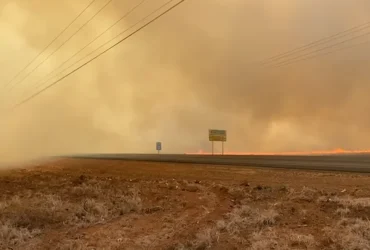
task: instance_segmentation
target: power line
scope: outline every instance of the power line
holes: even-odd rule
[[[151,13],[147,16],[137,22],[119,33],[119,34],[114,37],[98,47],[82,58],[75,62],[71,65],[56,75],[42,82],[39,82],[39,84],[35,83],[37,84],[36,89],[59,75],[63,74],[62,73],[76,65],[82,61],[86,58],[95,53],[95,52],[109,44],[113,40],[119,37],[134,27],[138,24],[143,21],[151,15],[153,14],[170,3],[174,1],[175,0],[171,0],[160,7]]]
[[[355,40],[362,37],[370,35],[370,32],[369,32],[356,36],[350,38],[334,44],[318,49],[315,50],[308,53],[291,58],[279,63],[271,65],[271,66],[268,67],[275,67],[284,66],[290,64],[298,59],[302,58],[303,57],[309,56],[318,52],[327,50],[328,49],[334,48],[338,45],[344,44],[351,41]]]
[[[11,85],[14,86],[9,89],[11,90],[13,89],[15,85],[19,84],[22,82],[31,74],[37,69],[46,61],[53,55],[63,46],[72,38],[79,32],[93,19],[109,4],[113,1],[111,0],[110,0],[105,4],[89,19],[76,31],[66,40],[50,54],[41,62],[23,78],[15,84]]]
[[[61,36],[67,29],[71,27],[74,22],[84,13],[86,12],[86,10],[97,0],[92,0],[74,19],[52,40],[36,57],[35,57],[22,69],[6,84],[4,85],[4,89],[5,88],[10,84],[24,71],[41,56],[57,39],[61,37]]]
[[[163,16],[178,6],[186,0],[181,0],[163,12],[159,15],[152,19],[148,22],[133,32],[112,45],[97,55],[67,74],[52,83],[34,94],[22,101],[14,105],[12,109],[18,108],[19,106],[23,105],[44,92],[55,85],[61,81],[79,70],[104,54],[134,35]],[[135,24],[134,26],[143,21],[167,5],[174,1],[175,0],[171,0],[166,3],[145,17]]]
[[[136,5],[130,10],[127,12],[114,23],[110,26],[103,32],[96,37],[90,42],[74,54],[69,58],[62,63],[49,73],[42,78],[46,78],[50,76],[63,66],[73,58],[93,43],[107,32],[117,24],[129,15],[139,7],[145,2],[148,0],[142,0],[141,2]],[[55,77],[56,76],[53,77],[48,79],[40,84],[37,84],[41,82],[36,82],[37,86],[34,88],[37,88]]]
[[[268,64],[281,59],[289,56],[298,52],[301,52],[313,47],[330,42],[339,38],[341,38],[351,34],[351,33],[355,33],[366,29],[370,27],[370,22],[367,22],[362,24],[343,31],[332,35],[312,42],[302,46],[294,49],[274,56],[266,59],[261,62],[261,64]]]
[[[278,68],[289,65],[295,63],[309,60],[315,58],[327,55],[332,54],[336,52],[345,50],[349,49],[366,44],[369,44],[370,42],[370,41],[366,41],[361,43],[360,43],[349,46],[339,48],[335,50],[327,51],[329,52],[319,54],[315,54],[311,56],[306,57],[296,60],[286,63],[282,65],[278,65],[272,68]]]

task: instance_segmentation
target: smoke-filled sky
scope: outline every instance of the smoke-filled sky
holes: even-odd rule
[[[228,130],[228,141],[225,145],[226,152],[307,151],[340,148],[351,149],[370,148],[369,77],[370,42],[350,49],[281,67],[261,67],[260,61],[369,21],[370,3],[366,0],[279,0],[188,0],[168,14],[33,100],[10,113],[3,110],[0,147],[2,158],[16,160],[53,154],[81,152],[155,152],[155,141],[163,141],[163,152],[172,153],[194,152],[202,149],[209,152],[208,128],[224,129]],[[109,0],[97,0],[85,14],[30,67],[11,83],[16,85],[12,91],[3,87],[81,12],[91,0],[7,0],[0,3],[0,80],[1,96],[4,109],[30,95],[40,79],[102,32],[142,0],[114,0],[81,31],[24,81],[17,84],[23,77],[73,33]],[[147,0],[141,7],[77,57],[76,61],[165,2],[165,0]],[[370,40],[369,35],[347,44],[352,45]],[[361,33],[370,32],[369,27]]]

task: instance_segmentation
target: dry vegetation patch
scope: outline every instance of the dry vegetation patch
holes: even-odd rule
[[[253,250],[278,249],[284,250],[295,249],[317,249],[318,244],[316,242],[314,236],[310,234],[306,235],[296,233],[293,231],[282,231],[278,232],[273,229],[269,229],[264,231],[259,231],[252,234],[251,240],[251,244],[250,249]]]
[[[333,246],[338,249],[354,250],[363,249],[370,249],[370,220],[354,219],[350,219],[344,218],[335,223],[330,227],[326,227],[323,231],[328,238],[328,242]]]
[[[65,189],[61,189],[58,193],[53,194],[36,192],[34,193],[27,191],[12,197],[3,197],[0,203],[0,239],[2,247],[7,248],[19,247],[26,243],[33,238],[40,235],[45,231],[55,229],[62,227],[77,228],[85,227],[94,224],[107,222],[122,215],[132,212],[140,212],[142,208],[142,202],[140,197],[136,188],[132,188],[128,190],[110,189],[105,180],[88,184],[84,183],[80,185]]]
[[[235,169],[184,165],[168,166],[164,164],[105,162],[93,162],[79,161],[71,168],[59,166],[55,169],[50,168],[16,172],[12,174],[0,176],[0,187],[3,191],[0,195],[0,249],[72,249],[163,249],[167,250],[182,249],[248,249],[253,250],[276,249],[370,249],[370,225],[367,219],[370,211],[370,191],[356,186],[359,182],[355,177],[339,177],[335,183],[336,174],[327,175],[316,173],[311,175],[305,172],[249,170],[244,173],[242,168]],[[356,187],[338,187],[344,180],[353,181]],[[360,177],[363,182],[363,188],[368,184],[368,179]],[[352,197],[355,189],[357,194],[361,192],[361,197]]]

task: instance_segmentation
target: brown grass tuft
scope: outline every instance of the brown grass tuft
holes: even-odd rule
[[[2,221],[4,222],[0,222],[0,249],[11,249],[12,247],[16,247],[22,245],[28,241],[29,240],[40,234],[40,230],[35,229],[31,230],[24,228],[18,227],[8,221]]]
[[[336,202],[345,207],[356,208],[361,208],[359,207],[365,208],[370,207],[370,198],[357,198],[349,197],[350,196],[343,198],[339,198],[337,197],[333,200]]]
[[[343,217],[344,216],[350,213],[350,209],[346,207],[347,208],[339,208],[334,212],[337,214]]]
[[[265,230],[267,231],[262,231],[254,232],[251,237],[250,239],[251,245],[250,250],[256,250],[275,249],[279,249],[283,250],[288,249],[286,245],[282,246],[282,245],[278,243],[278,238],[275,231],[271,230]]]
[[[342,219],[332,227],[326,227],[324,230],[325,235],[329,238],[329,242],[333,242],[333,245],[338,249],[354,250],[363,249],[369,249],[370,243],[370,220],[354,219]]]
[[[248,234],[245,234],[241,231],[245,230],[256,229],[254,228],[262,229],[266,227],[271,226],[275,223],[278,216],[278,214],[274,209],[261,210],[249,207],[249,206],[244,205],[234,209],[229,213],[225,216],[225,220],[220,220],[212,227],[204,229],[196,235],[196,239],[191,243],[191,249],[208,249],[212,247],[219,239],[222,234],[227,234],[227,237],[238,243],[245,244],[247,243],[247,238]]]
[[[45,229],[52,229],[62,225],[68,225],[71,227],[81,227],[110,220],[130,212],[142,211],[142,202],[137,189],[123,191],[107,189],[103,190],[101,185],[94,186],[86,184],[83,184],[72,189],[74,193],[85,197],[78,199],[74,197],[71,199],[64,199],[59,195],[54,195],[41,193],[37,193],[29,195],[15,196],[0,203],[0,219],[1,223],[0,241],[8,247],[13,247],[19,244],[23,244]],[[93,196],[97,198],[89,198]]]
[[[297,201],[301,201],[310,202],[314,201],[318,193],[318,191],[314,189],[307,187],[303,187],[301,191],[299,193],[292,195],[292,198],[290,199]]]
[[[310,234],[309,235],[305,235],[299,234],[293,232],[288,234],[288,239],[289,245],[293,248],[312,249],[316,249],[316,242],[314,236]]]
[[[306,235],[298,234],[294,232],[278,232],[272,229],[267,229],[267,230],[255,232],[252,235],[250,240],[251,244],[250,250],[254,250],[277,249],[281,250],[298,249],[306,249],[311,250],[316,249],[317,245],[313,236],[311,235]]]
[[[274,224],[279,214],[273,209],[261,210],[249,207],[249,206],[244,205],[235,209],[227,215],[227,221],[226,229],[230,234],[234,234],[239,233],[240,229],[244,229],[248,227],[253,227],[262,228],[265,226],[270,226]]]
[[[213,243],[217,242],[219,239],[219,235],[220,235],[219,231],[215,228],[208,228],[196,234],[196,239],[193,243],[192,245],[194,249],[207,249],[212,247]]]
[[[349,196],[343,197],[334,196],[332,197],[326,196],[322,196],[317,199],[317,202],[322,203],[326,203],[330,202],[331,203],[335,203],[346,208],[352,208],[356,209],[361,208],[369,208],[370,206],[370,198],[367,197],[363,198],[357,198]]]

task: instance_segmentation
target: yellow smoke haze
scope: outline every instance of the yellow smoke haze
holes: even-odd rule
[[[0,66],[0,90],[2,109],[0,152],[1,162],[21,161],[53,155],[90,152],[135,152],[146,153],[155,152],[155,141],[162,141],[164,153],[196,152],[200,149],[209,150],[208,128],[228,129],[228,140],[224,150],[231,152],[271,152],[324,150],[337,148],[352,149],[370,148],[369,83],[369,44],[280,68],[261,68],[257,62],[316,40],[366,22],[370,7],[369,1],[329,0],[325,1],[277,0],[188,0],[159,20],[28,103],[9,113],[8,108],[35,92],[35,83],[93,39],[139,2],[134,0],[114,1],[29,77],[11,90],[3,87],[62,30],[91,1],[21,0],[13,0],[0,7]],[[165,2],[161,0],[148,0],[134,13],[75,58],[76,61]],[[79,20],[12,84],[16,83],[65,40],[108,0],[97,0]],[[364,37],[357,42],[367,41],[370,37]]]

